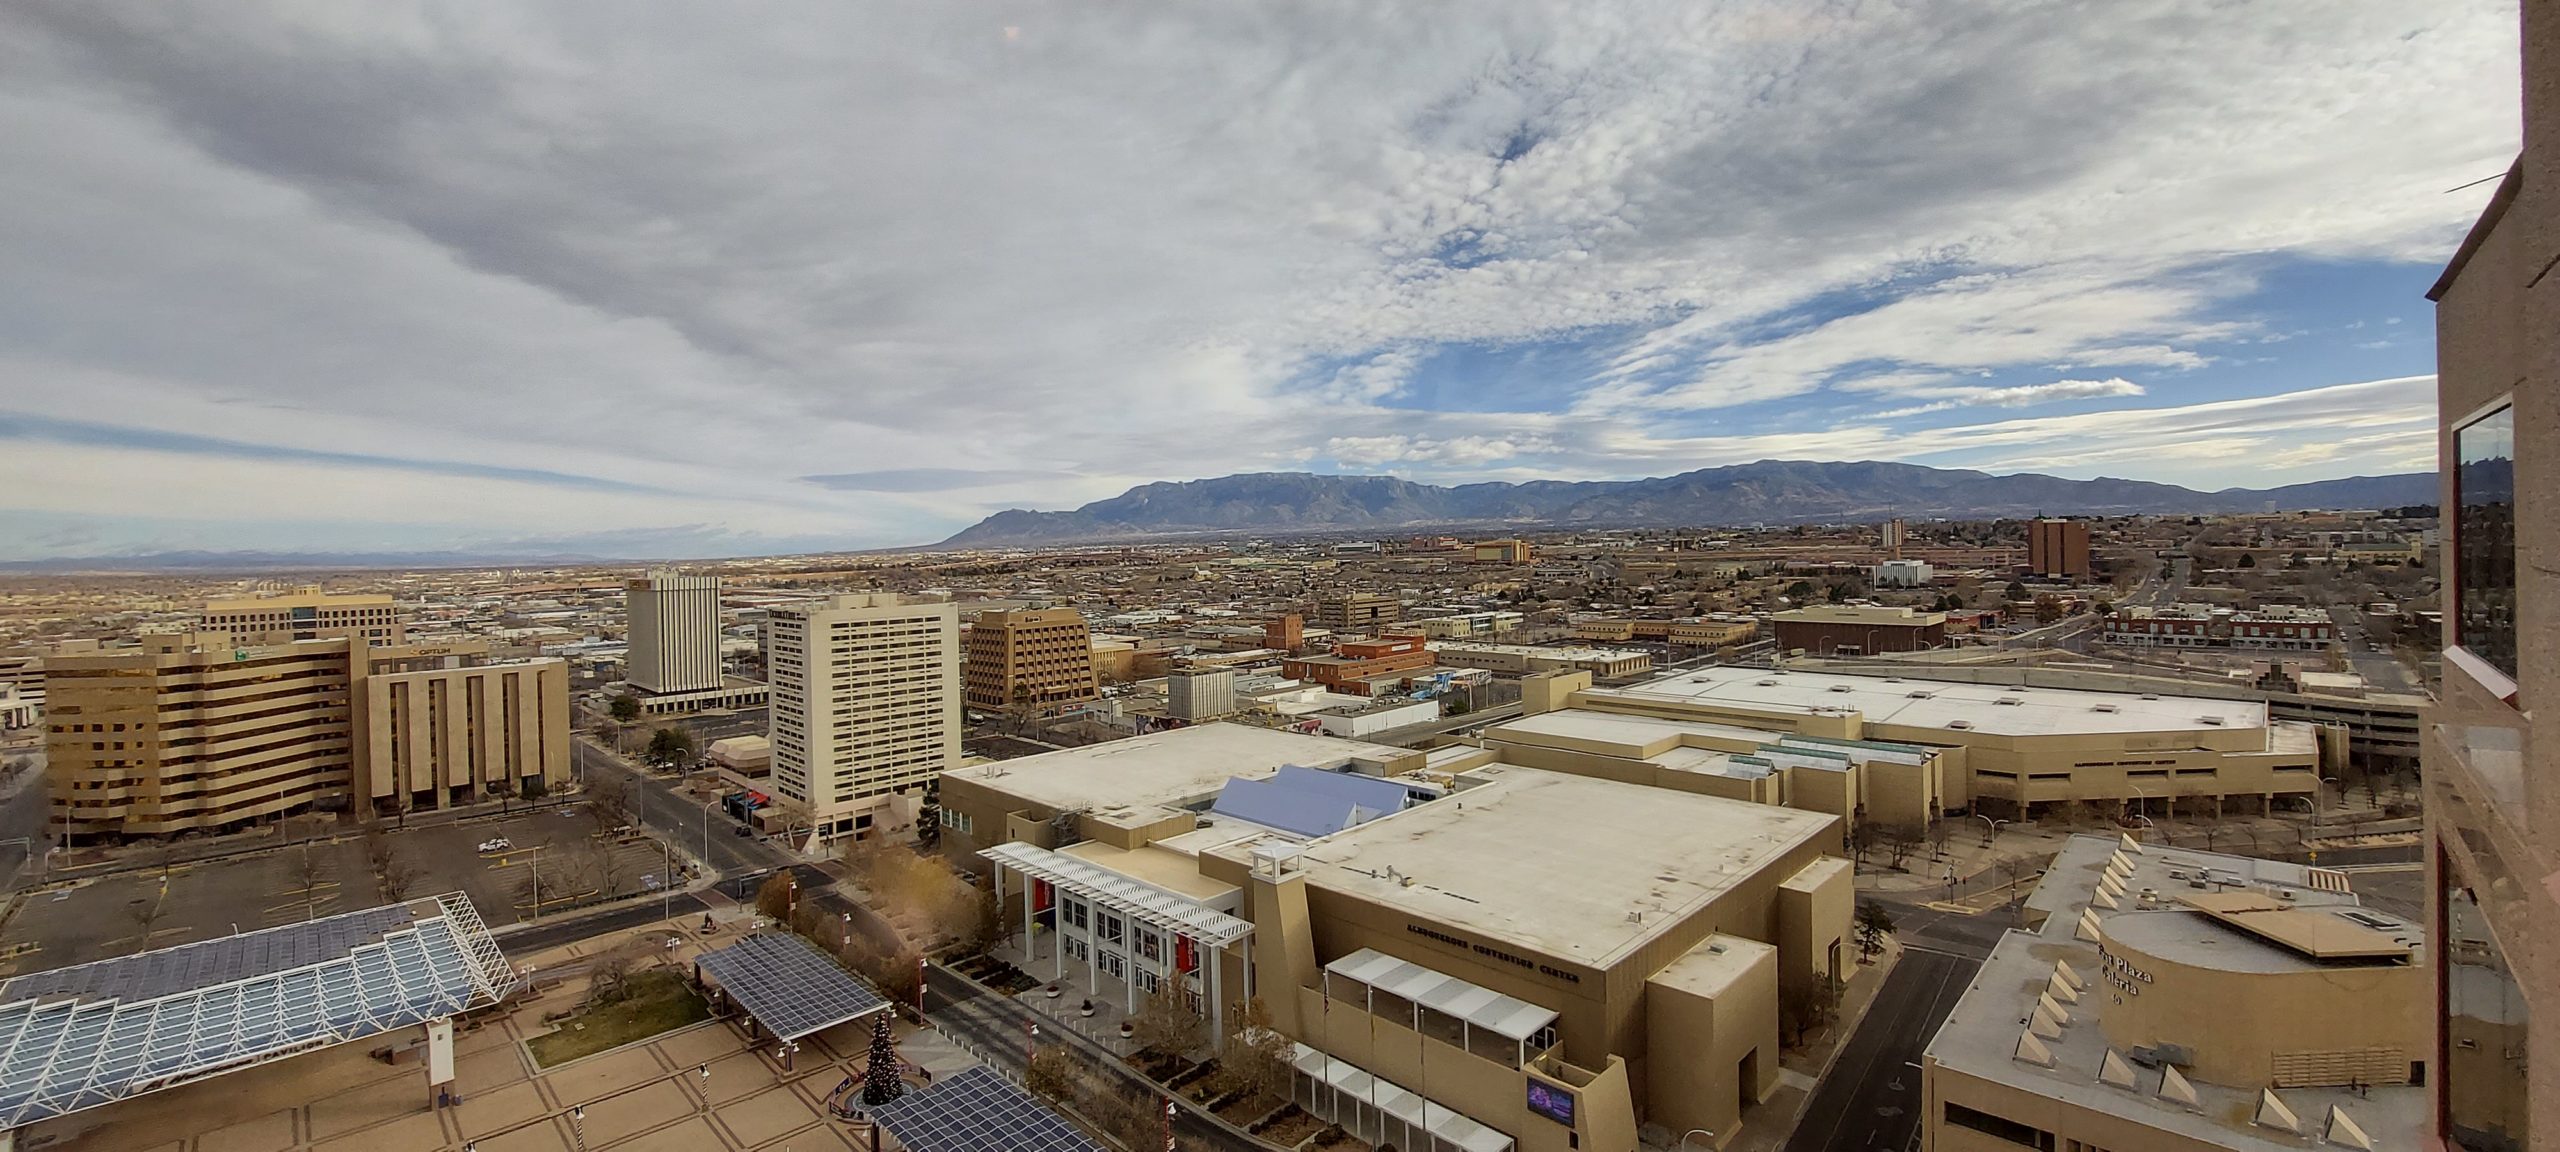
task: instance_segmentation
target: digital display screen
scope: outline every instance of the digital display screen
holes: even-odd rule
[[[1550,1085],[1535,1079],[1527,1081],[1527,1105],[1531,1111],[1569,1127],[1575,1124],[1575,1096],[1567,1090]]]

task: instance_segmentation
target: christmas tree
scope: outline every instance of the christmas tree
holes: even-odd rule
[[[942,815],[939,801],[938,778],[928,778],[925,784],[917,817],[916,838],[918,845],[926,851],[933,851],[938,845]]]
[[[875,1015],[875,1027],[864,1077],[862,1100],[866,1106],[875,1107],[889,1102],[902,1093],[903,1085],[899,1078],[898,1063],[892,1038],[889,1012],[883,1011]]]

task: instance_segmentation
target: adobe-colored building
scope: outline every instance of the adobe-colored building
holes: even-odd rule
[[[1423,636],[1394,636],[1372,641],[1349,641],[1338,644],[1334,655],[1297,658],[1282,661],[1282,675],[1336,688],[1346,688],[1356,681],[1429,667],[1436,662]]]
[[[1945,646],[1948,624],[1944,612],[1923,612],[1911,608],[1868,605],[1817,605],[1774,614],[1772,622],[1777,644],[1783,650],[1801,650],[1808,655],[1864,655],[1882,652],[1910,652]]]

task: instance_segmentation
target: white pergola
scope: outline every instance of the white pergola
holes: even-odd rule
[[[1130,919],[1190,939],[1208,953],[1204,990],[1209,1004],[1212,1035],[1223,1036],[1222,975],[1214,954],[1251,938],[1252,923],[1073,856],[1015,841],[982,850],[978,855],[996,864],[994,890],[998,901],[1004,900],[1006,870],[1049,884],[1058,891],[1073,894]],[[1124,967],[1131,1008],[1138,1004],[1135,958]],[[1028,927],[1035,912],[1031,884],[1021,884],[1025,923]],[[1249,962],[1243,967],[1247,1000],[1253,995],[1253,972]],[[1088,951],[1089,979],[1098,980],[1098,957]],[[1064,949],[1056,949],[1057,975],[1064,976]]]

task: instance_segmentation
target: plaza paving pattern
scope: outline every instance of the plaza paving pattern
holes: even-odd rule
[[[549,1029],[542,1016],[570,1008],[584,995],[583,961],[625,934],[522,959],[539,972],[569,976],[551,991],[456,1037],[458,1104],[432,1108],[423,1059],[390,1065],[369,1054],[385,1044],[408,1045],[423,1033],[416,1029],[295,1058],[39,1124],[19,1134],[19,1148],[95,1152],[149,1149],[165,1152],[424,1152],[475,1145],[478,1152],[704,1152],[787,1147],[799,1151],[869,1147],[867,1130],[824,1118],[824,1098],[868,1053],[868,1020],[824,1032],[802,1043],[791,1071],[784,1071],[769,1040],[752,1042],[738,1023],[715,1020],[538,1072],[522,1042]],[[735,942],[734,928],[669,954],[668,961],[685,967],[703,947]],[[927,1031],[901,1047],[934,1048],[939,1038]]]

